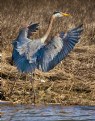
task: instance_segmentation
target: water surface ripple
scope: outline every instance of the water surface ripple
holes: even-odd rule
[[[1,121],[95,121],[95,106],[70,106],[54,105],[42,106],[41,104],[41,106],[25,105],[14,105],[0,104],[0,115]]]

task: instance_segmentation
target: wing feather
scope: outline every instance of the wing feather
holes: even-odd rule
[[[35,40],[31,41],[30,39],[26,38],[21,38],[23,39],[23,43],[20,41],[22,41],[21,39],[17,39],[15,43],[15,45],[13,49],[13,51],[12,58],[15,64],[20,72],[26,72],[26,73],[34,71],[36,67],[37,53],[37,52],[41,47],[42,46],[44,45],[41,43],[41,40]]]
[[[30,23],[30,25],[28,27],[28,33],[27,37],[30,38],[31,34],[32,33],[37,31],[39,26],[39,23],[32,23],[34,24]]]
[[[49,42],[50,43],[46,45],[38,52],[41,53],[42,53],[40,58],[38,55],[38,64],[37,68],[42,70],[43,71],[47,72],[48,71],[54,68],[59,62],[63,60],[74,47],[77,42],[78,44],[78,42],[80,38],[81,33],[83,30],[82,25],[79,26],[69,31],[64,35],[62,31],[62,33],[60,33],[60,37],[55,37]]]

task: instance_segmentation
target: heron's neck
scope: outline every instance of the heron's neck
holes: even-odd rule
[[[50,22],[48,29],[45,34],[41,39],[41,41],[43,44],[46,40],[51,30],[54,18],[52,16]]]

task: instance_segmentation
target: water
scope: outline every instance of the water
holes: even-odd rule
[[[1,120],[0,121],[95,121],[95,106],[70,106],[54,105],[50,105],[46,106],[40,105],[42,106],[25,105],[14,105],[4,104],[0,104],[0,110],[1,118],[0,116]]]

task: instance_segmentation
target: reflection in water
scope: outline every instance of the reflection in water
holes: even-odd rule
[[[41,106],[24,105],[10,105],[0,104],[0,107],[1,121],[95,121],[95,106],[67,106],[57,105]]]

